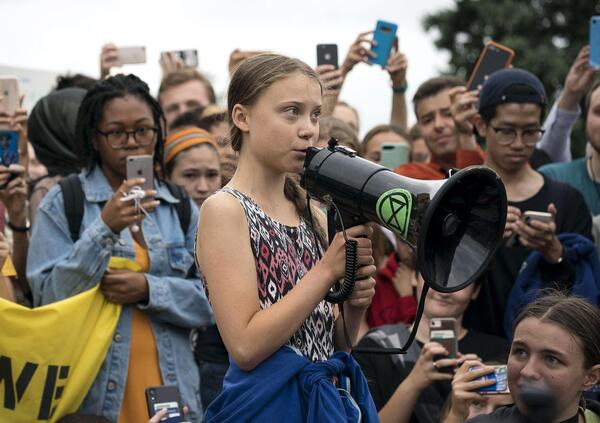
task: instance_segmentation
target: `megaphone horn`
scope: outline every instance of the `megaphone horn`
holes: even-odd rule
[[[418,268],[428,286],[437,291],[452,292],[462,289],[474,281],[485,269],[501,242],[506,219],[507,202],[505,189],[498,175],[492,170],[484,166],[474,166],[458,171],[447,180],[425,181],[401,176],[386,168],[356,156],[352,150],[341,147],[332,142],[328,148],[309,148],[305,160],[301,183],[310,196],[324,202],[329,199],[337,205],[344,225],[348,227],[373,221],[390,229],[416,247]]]

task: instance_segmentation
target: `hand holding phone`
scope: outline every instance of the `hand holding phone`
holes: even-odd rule
[[[396,36],[397,26],[396,24],[380,20],[377,21],[375,31],[373,37],[373,43],[371,50],[374,55],[368,58],[369,62],[380,65],[383,69],[386,67],[394,42]]]
[[[163,62],[166,63],[170,61],[177,61],[178,63],[177,68],[198,68],[198,52],[194,49],[189,50],[185,50],[169,51],[161,52],[161,65],[164,69]]]
[[[520,220],[526,224],[530,225],[531,221],[537,221],[542,222],[547,224],[552,222],[553,218],[552,214],[548,212],[543,212],[528,210],[523,213]],[[520,245],[520,241],[519,236],[514,230],[511,237],[507,243],[507,246],[511,247],[515,247]]]
[[[431,342],[435,342],[443,346],[448,351],[448,355],[445,357],[439,357],[440,358],[447,358],[456,359],[458,354],[458,345],[456,327],[456,318],[434,318],[429,321],[430,339]],[[455,367],[442,367],[437,370],[444,373],[453,373]],[[434,356],[434,361],[438,358]]]
[[[159,421],[166,423],[183,423],[183,412],[179,390],[177,386],[157,386],[147,388],[145,391],[149,417],[151,418],[161,410],[166,409],[166,415]]]
[[[499,70],[509,67],[513,60],[515,55],[514,51],[508,47],[492,41],[490,41],[484,47],[471,73],[471,75],[467,84],[467,91],[471,91],[475,90],[485,82],[486,77]]]
[[[497,365],[493,367],[493,371],[480,376],[475,380],[482,381],[494,381],[494,383],[488,386],[480,387],[476,391],[484,395],[491,395],[506,394],[510,393],[507,377],[507,365]],[[482,367],[471,367],[469,371],[487,371]]]

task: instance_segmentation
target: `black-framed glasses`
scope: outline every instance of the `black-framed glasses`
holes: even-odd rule
[[[106,132],[96,130],[97,133],[105,137],[109,145],[114,148],[122,148],[127,144],[130,134],[139,146],[147,146],[151,144],[155,141],[158,130],[156,127],[139,127],[132,131],[128,131],[121,129],[117,129]]]
[[[501,145],[506,146],[511,144],[516,140],[518,135],[521,134],[521,139],[524,145],[531,147],[536,145],[542,137],[545,131],[541,128],[519,129],[504,127],[496,127],[489,125],[497,133],[497,142]]]

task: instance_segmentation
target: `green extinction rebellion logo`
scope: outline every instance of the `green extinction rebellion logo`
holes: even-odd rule
[[[400,234],[403,238],[407,238],[412,205],[412,194],[408,191],[404,189],[392,189],[382,194],[379,198],[376,205],[376,212],[381,222],[386,226]]]

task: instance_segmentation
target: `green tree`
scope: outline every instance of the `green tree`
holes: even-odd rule
[[[453,7],[426,16],[423,23],[426,30],[435,32],[435,44],[437,48],[447,50],[451,57],[447,72],[467,78],[483,46],[487,41],[492,40],[511,47],[516,53],[514,66],[526,69],[537,75],[545,85],[550,101],[559,93],[569,68],[581,47],[589,42],[589,20],[592,15],[600,13],[600,1],[586,0],[456,0]],[[574,130],[572,138],[572,150],[575,157],[583,155],[585,149],[583,128],[580,122]]]

